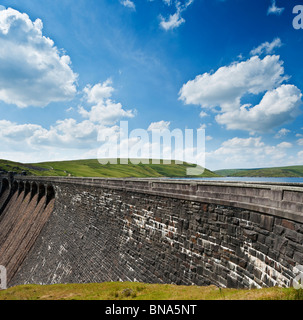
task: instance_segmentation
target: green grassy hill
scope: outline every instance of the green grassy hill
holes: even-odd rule
[[[269,168],[247,169],[226,169],[213,171],[219,175],[223,176],[234,177],[303,177],[303,166],[298,165],[300,166],[277,167]]]
[[[90,160],[59,161],[57,162],[48,162],[32,164],[26,164],[14,162],[6,160],[0,160],[0,171],[5,172],[12,171],[18,173],[26,172],[27,175],[42,176],[64,176],[87,177],[136,177],[140,178],[149,177],[186,177],[186,169],[189,167],[195,167],[195,165],[183,163],[184,164],[177,164],[173,160],[171,164],[163,164],[163,160],[160,164],[152,164],[150,159],[150,164],[142,164],[136,165],[129,163],[128,165],[120,164],[113,164],[101,165],[95,158]],[[217,177],[218,175],[206,169],[200,177]]]

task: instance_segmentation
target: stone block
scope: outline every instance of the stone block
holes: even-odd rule
[[[303,265],[303,253],[301,252],[294,252],[293,259],[297,264]]]
[[[260,223],[260,227],[263,229],[270,231],[274,230],[273,229],[274,219],[275,218],[271,216],[261,215]]]
[[[295,223],[291,221],[284,219],[282,219],[281,224],[282,226],[286,228],[291,230],[295,230],[296,228]]]
[[[250,214],[250,218],[251,222],[256,223],[254,224],[259,225],[261,221],[261,214],[256,212],[251,212]]]
[[[285,233],[285,237],[288,239],[293,240],[291,241],[297,242],[297,232],[293,230],[287,229],[286,229]]]

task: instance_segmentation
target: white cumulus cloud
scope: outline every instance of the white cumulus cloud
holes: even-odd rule
[[[283,142],[279,144],[276,146],[279,148],[291,148],[293,145],[291,143],[287,142]]]
[[[166,129],[169,129],[170,125],[170,123],[171,122],[167,121],[161,120],[163,121],[155,122],[151,123],[149,127],[148,126],[148,131],[158,130],[162,131]]]
[[[282,42],[280,38],[275,38],[271,43],[267,42],[265,42],[258,46],[258,47],[254,49],[249,53],[252,55],[260,55],[264,53],[269,54],[273,53],[276,48],[280,48],[282,46]]]
[[[186,104],[192,104],[199,105],[203,108],[214,109],[218,107],[220,108],[215,120],[220,124],[226,125],[227,129],[238,129],[253,132],[262,132],[269,131],[273,128],[292,120],[298,116],[302,95],[300,90],[296,86],[282,84],[290,78],[284,74],[283,62],[278,55],[267,55],[262,59],[258,56],[254,56],[245,61],[232,63],[231,65],[222,67],[213,73],[206,73],[199,75],[193,80],[188,81],[180,90],[180,98]],[[242,104],[241,99],[245,96],[262,94],[265,93],[259,104],[254,106],[251,104]]]
[[[205,111],[201,111],[199,115],[201,118],[207,117],[208,115]]]
[[[43,24],[40,18],[32,22],[28,15],[13,9],[9,8],[4,10],[0,10],[0,99],[6,103],[10,104],[14,104],[19,107],[36,106],[43,107],[51,102],[71,100],[77,92],[76,86],[77,76],[71,68],[71,62],[69,56],[62,54],[55,45],[53,41],[42,34]]]
[[[218,149],[206,153],[206,167],[211,169],[228,168],[256,168],[283,165],[287,162],[287,154],[284,150],[290,146],[287,143],[276,146],[269,145],[262,141],[262,137],[256,137],[244,138],[234,137],[234,138],[224,141]]]
[[[112,81],[109,79],[102,83],[99,83],[93,86],[87,85],[83,90],[86,95],[87,102],[92,103],[97,103],[106,99],[110,98],[114,90],[112,86]]]
[[[303,138],[297,140],[297,144],[300,146],[303,146]]]
[[[220,105],[227,105],[235,103],[246,93],[257,94],[272,89],[288,78],[284,74],[283,63],[278,56],[266,56],[263,60],[255,56],[246,61],[234,63],[228,66],[221,67],[214,73],[206,73],[199,75],[193,80],[186,82],[180,91],[180,99],[187,104],[197,104],[206,107],[214,107]]]
[[[187,10],[188,7],[192,4],[194,0],[187,0],[183,3],[180,1],[175,1],[176,12],[174,14],[170,14],[168,18],[164,18],[163,16],[160,16],[160,21],[161,19],[160,26],[166,31],[174,29],[178,27],[185,22],[185,20],[182,16],[182,13]],[[165,4],[169,5],[169,7],[172,3],[172,1],[168,0],[163,0]]]
[[[102,83],[99,83],[93,86],[86,86],[84,90],[88,104],[89,103],[95,104],[89,109],[91,110],[86,110],[84,107],[80,106],[78,111],[84,118],[88,118],[92,122],[99,123],[103,125],[110,125],[114,124],[122,118],[133,118],[135,114],[135,110],[124,110],[122,104],[114,102],[111,98],[112,93],[115,89],[111,86],[112,82],[108,80]]]
[[[124,6],[129,8],[135,10],[136,7],[133,1],[129,0],[121,0],[120,3]]]
[[[111,85],[111,81],[108,80],[103,83],[99,83],[94,86],[87,86],[84,90],[84,97],[87,102],[93,104],[85,109],[81,106],[78,111],[85,119],[81,121],[71,118],[58,120],[48,128],[38,124],[25,123],[21,124],[6,120],[0,120],[0,139],[1,143],[0,158],[3,158],[20,161],[20,159],[30,162],[45,161],[55,159],[76,159],[88,157],[97,157],[99,148],[102,144],[99,136],[106,133],[114,137],[119,131],[119,127],[115,124],[124,117],[129,118],[134,116],[133,110],[124,110],[121,104],[111,100],[111,94],[114,89]]]
[[[255,106],[247,105],[243,105],[238,107],[234,110],[227,111],[216,116],[217,122],[221,124],[226,125],[227,129],[235,129],[246,130],[254,132],[264,132],[290,121],[296,118],[300,114],[299,107],[301,104],[301,92],[295,85],[281,85],[281,86],[266,93],[259,104]]]
[[[277,15],[281,15],[284,10],[284,8],[281,8],[276,5],[276,0],[272,0],[271,2],[271,6],[268,9],[267,13],[268,15],[272,14]]]
[[[275,135],[275,139],[276,138],[278,139],[283,137],[285,136],[289,133],[291,132],[291,131],[285,128],[280,129],[279,132]]]
[[[160,25],[164,30],[168,30],[173,29],[178,27],[183,23],[186,21],[181,17],[181,14],[178,10],[177,12],[171,15],[170,15],[168,19],[164,19],[162,16],[161,19]]]

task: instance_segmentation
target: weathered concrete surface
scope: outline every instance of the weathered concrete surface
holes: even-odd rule
[[[17,184],[45,186],[49,198],[55,193],[55,206],[40,234],[10,283],[12,285],[27,283],[48,284],[74,282],[137,281],[156,283],[166,283],[207,285],[212,284],[224,287],[238,287],[289,286],[294,278],[293,267],[297,264],[303,264],[303,216],[302,211],[303,189],[301,185],[289,184],[265,184],[209,182],[141,179],[54,178],[29,177],[15,177]]]

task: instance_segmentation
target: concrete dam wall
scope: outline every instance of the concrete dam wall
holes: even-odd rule
[[[295,276],[293,269],[297,264],[303,264],[303,188],[299,185],[205,182],[182,180],[70,178],[53,178],[16,176],[12,179],[2,178],[1,183],[0,208],[0,264],[7,267],[10,286],[32,283],[41,284],[101,282],[108,281],[135,281],[151,283],[170,283],[186,285],[216,285],[222,287],[246,288],[276,286],[289,287]]]

